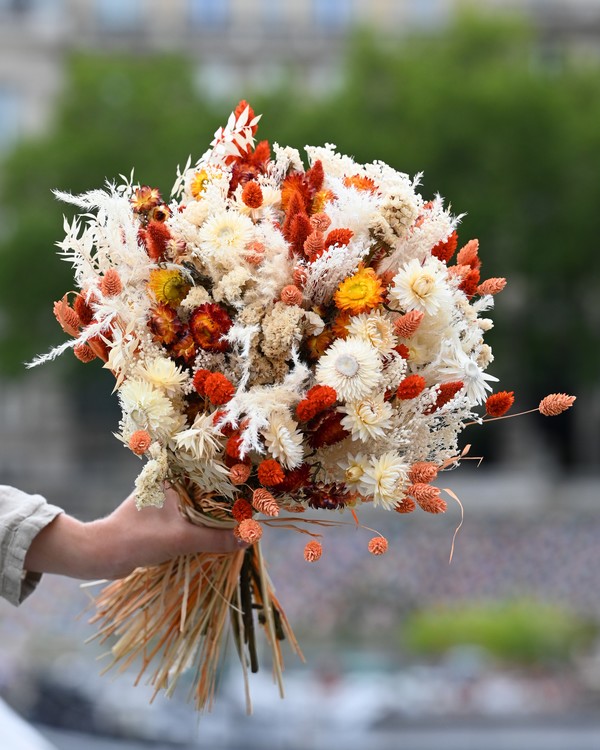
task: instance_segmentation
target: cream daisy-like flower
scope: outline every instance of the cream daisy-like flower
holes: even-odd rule
[[[487,396],[486,391],[492,391],[493,389],[489,382],[498,382],[498,378],[488,374],[471,358],[460,349],[447,345],[443,350],[438,361],[432,369],[441,381],[463,381],[467,397],[473,404],[480,404],[484,402]]]
[[[199,230],[199,238],[201,246],[201,253],[202,260],[214,260],[230,271],[239,263],[239,259],[247,244],[251,241],[253,232],[253,223],[249,218],[233,211],[223,211],[208,218]]]
[[[372,458],[370,463],[366,468],[361,478],[361,486],[365,494],[373,496],[373,507],[380,505],[389,510],[393,509],[402,495],[402,491],[408,482],[408,474],[409,466],[396,451],[389,451],[376,458]]]
[[[365,442],[383,436],[386,428],[390,428],[393,409],[389,403],[384,401],[384,393],[380,393],[359,401],[350,402],[339,408],[347,415],[341,420],[342,426],[351,433],[353,439]]]
[[[135,374],[155,387],[160,389],[171,397],[181,393],[183,386],[189,378],[172,360],[162,357],[157,357],[135,369]]]
[[[346,401],[357,401],[370,395],[379,384],[381,376],[381,362],[378,352],[368,342],[352,336],[344,340],[338,339],[328,348],[318,362],[315,375],[317,383],[330,386],[335,389],[340,399]]]
[[[349,487],[357,487],[360,483],[363,476],[369,464],[369,458],[361,453],[355,455],[348,453],[344,459],[338,462],[338,467],[344,471],[344,483]]]
[[[191,428],[182,431],[175,435],[172,442],[175,452],[185,452],[191,460],[196,462],[210,458],[215,454],[219,447],[219,433],[215,428],[213,424],[213,415],[208,413],[197,415]]]
[[[269,427],[262,431],[262,435],[269,453],[287,469],[292,469],[302,464],[303,454],[303,435],[297,428],[297,424],[285,411],[276,411],[270,414]]]
[[[450,288],[447,282],[447,270],[445,265],[432,255],[422,264],[416,259],[412,259],[402,267],[393,279],[392,285],[389,290],[389,296],[400,304],[403,309],[408,310],[416,309],[424,312],[429,315],[433,315],[440,309],[452,303],[452,297]]]
[[[387,355],[393,350],[397,343],[392,324],[389,319],[378,310],[368,314],[364,313],[354,316],[350,320],[350,324],[347,328],[349,335],[354,336],[368,342],[382,354]]]
[[[150,434],[159,439],[164,439],[169,437],[178,430],[182,423],[182,416],[176,413],[170,400],[163,392],[144,379],[135,377],[127,379],[119,391],[120,402],[124,413],[131,421],[136,428],[148,430]]]

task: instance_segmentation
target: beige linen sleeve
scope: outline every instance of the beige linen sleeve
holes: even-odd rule
[[[32,593],[41,578],[41,574],[29,573],[23,569],[25,556],[34,537],[63,511],[59,508],[50,504],[40,495],[30,495],[9,486],[0,485],[0,595],[11,603],[16,606]]]

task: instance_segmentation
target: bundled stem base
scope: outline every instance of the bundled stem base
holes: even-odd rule
[[[224,555],[206,553],[182,556],[159,566],[135,569],[127,578],[109,583],[95,599],[96,613],[90,622],[101,623],[96,637],[104,642],[111,638],[118,638],[111,649],[113,660],[107,669],[117,665],[123,672],[139,659],[141,663],[136,685],[145,674],[155,690],[153,698],[162,690],[171,696],[182,672],[194,668],[193,695],[197,710],[212,709],[217,672],[229,618],[243,673],[248,714],[252,710],[250,696],[248,672],[258,670],[255,617],[264,630],[272,653],[274,679],[283,698],[283,662],[280,641],[286,638],[295,652],[302,658],[300,649],[285,615],[276,597],[266,569],[260,545],[256,545],[246,550]],[[182,493],[182,503],[189,502],[189,495]]]

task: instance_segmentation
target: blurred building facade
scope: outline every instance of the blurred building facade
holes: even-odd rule
[[[599,0],[395,0],[172,0],[163,3],[158,0],[0,0],[0,151],[9,147],[19,136],[43,131],[48,125],[62,80],[64,56],[74,49],[187,52],[198,65],[198,87],[205,96],[233,96],[243,90],[272,87],[292,65],[313,92],[334,87],[339,75],[338,62],[347,32],[358,26],[373,26],[386,39],[395,39],[416,28],[431,30],[444,25],[464,5],[482,9],[525,12],[541,30],[541,45],[548,60],[559,58],[566,45],[584,55],[600,55],[600,4]]]

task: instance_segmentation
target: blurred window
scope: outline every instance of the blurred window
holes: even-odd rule
[[[213,28],[223,27],[228,23],[230,14],[230,4],[228,0],[189,0],[189,13],[190,21],[196,26],[201,27],[205,26]]]
[[[313,0],[313,15],[318,26],[322,29],[328,31],[344,30],[350,25],[353,20],[353,0]]]
[[[141,17],[141,5],[139,0],[96,0],[96,14],[101,27],[108,31],[121,32],[132,32],[139,28]]]
[[[0,85],[0,151],[6,150],[15,142],[19,134],[20,118],[20,104],[18,95],[13,89]]]

